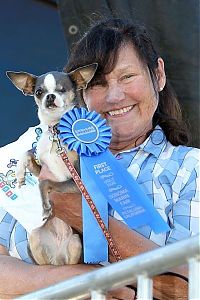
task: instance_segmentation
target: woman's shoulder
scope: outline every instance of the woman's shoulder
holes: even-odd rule
[[[193,147],[189,146],[179,145],[180,146],[175,146],[175,151],[178,151],[176,152],[185,155],[187,157],[194,157],[199,160],[200,156],[200,149],[198,148]]]
[[[181,164],[181,166],[191,170],[192,169],[196,168],[199,166],[200,158],[200,149],[194,147],[181,145],[177,146],[173,146],[172,144],[168,142],[167,144],[164,152],[166,156],[168,155],[170,156],[170,160],[172,160]]]
[[[184,153],[188,155],[189,156],[194,156],[200,158],[199,156],[200,154],[200,149],[195,147],[189,146],[180,145],[175,147],[179,153]]]

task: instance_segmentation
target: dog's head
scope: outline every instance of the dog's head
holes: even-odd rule
[[[6,74],[13,84],[26,95],[33,96],[38,107],[38,115],[41,122],[48,125],[53,125],[57,123],[63,114],[73,108],[77,104],[75,95],[76,91],[82,89],[86,89],[87,85],[91,80],[95,73],[97,68],[97,64],[95,63],[77,69],[67,74],[68,73],[53,71],[54,72],[49,72],[40,76],[36,76],[29,73],[23,72],[19,72],[7,71]]]

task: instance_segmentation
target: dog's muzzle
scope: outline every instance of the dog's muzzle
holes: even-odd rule
[[[56,98],[57,97],[53,94],[48,94],[46,97],[46,107],[49,108],[56,107],[55,102],[54,102]]]

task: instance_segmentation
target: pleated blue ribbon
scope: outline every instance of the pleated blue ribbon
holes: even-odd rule
[[[104,222],[108,227],[108,203],[115,209],[124,220],[130,228],[136,228],[143,225],[149,225],[155,233],[159,233],[169,231],[169,227],[156,210],[151,202],[135,180],[132,177],[119,163],[107,148],[108,148],[111,138],[111,129],[106,124],[106,120],[94,111],[89,112],[84,108],[76,108],[66,113],[61,119],[58,128],[60,137],[63,143],[68,145],[68,149],[77,151],[80,158],[81,178],[96,206]],[[83,210],[83,232],[84,254],[84,262],[89,263],[93,263],[104,262],[108,260],[108,251],[107,242],[98,224],[84,197],[82,202]]]

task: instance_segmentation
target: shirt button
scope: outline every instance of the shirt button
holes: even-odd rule
[[[75,25],[71,25],[68,30],[71,35],[73,35],[77,34],[78,30],[78,27]]]

